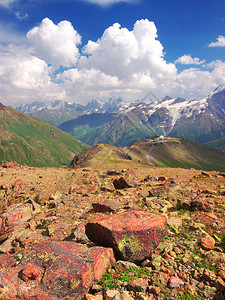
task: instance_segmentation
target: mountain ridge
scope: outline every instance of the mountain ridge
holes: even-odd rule
[[[157,138],[154,140],[149,139],[134,142],[132,145],[123,148],[108,144],[97,144],[85,150],[81,154],[76,155],[71,163],[71,166],[81,168],[85,167],[97,168],[116,169],[142,167],[150,166],[155,167],[190,168],[198,169],[208,171],[225,171],[225,153],[210,147],[191,141],[186,140],[182,138],[165,138],[161,140]]]
[[[80,152],[88,146],[80,142],[70,135],[50,124],[40,120],[24,114],[21,112],[12,108],[7,107],[0,103],[0,127],[1,131],[0,140],[0,160],[12,160],[16,161],[20,164],[25,164],[29,166],[57,166],[68,165],[74,155],[75,154]]]

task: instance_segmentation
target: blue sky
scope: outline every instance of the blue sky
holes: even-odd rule
[[[104,101],[113,96],[121,96],[126,100],[131,101],[142,98],[150,91],[160,98],[168,94],[174,97],[194,98],[201,99],[220,84],[225,84],[225,2],[220,0],[211,1],[207,0],[190,1],[166,0],[27,0],[0,0],[0,101],[6,104],[14,105],[32,102],[36,100],[47,102],[57,99],[73,102],[85,103],[92,99]]]

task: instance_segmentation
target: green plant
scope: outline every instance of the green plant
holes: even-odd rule
[[[223,233],[222,233],[221,237],[221,241],[220,245],[225,251],[225,232]]]
[[[176,295],[180,298],[177,299],[186,300],[196,300],[201,298],[199,297],[191,294],[186,291],[184,291],[183,294],[179,293]]]
[[[119,281],[124,282],[129,282],[131,280],[131,276],[128,272],[127,270],[124,274],[119,277],[118,278]]]
[[[116,288],[117,286],[116,281],[127,282],[131,281],[132,278],[139,278],[145,275],[149,275],[149,273],[148,271],[141,267],[131,267],[122,274],[121,273],[119,274],[112,275],[112,274],[109,269],[105,274],[104,273],[99,283],[101,286],[102,284],[102,288],[107,287],[110,289]]]
[[[110,289],[116,288],[118,286],[115,284],[115,280],[112,278],[112,274],[108,271],[104,274],[103,275],[100,281],[99,280],[99,285],[100,283],[102,285],[102,289],[105,289],[103,288],[108,287]]]

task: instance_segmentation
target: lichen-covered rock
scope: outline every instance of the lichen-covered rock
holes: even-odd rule
[[[108,216],[102,215],[88,222],[86,226],[86,233],[89,239],[98,245],[112,247],[118,257],[123,260],[127,260],[133,262],[139,262],[151,256],[152,251],[155,249],[161,240],[167,233],[167,224],[166,217],[161,215],[157,215],[147,212],[139,210],[130,210],[127,211]]]
[[[1,228],[1,233],[2,233],[7,229],[10,227],[12,227],[16,224],[19,225],[19,223],[23,223],[23,221],[26,221],[30,219],[32,214],[33,208],[31,204],[27,203],[28,204],[15,204],[11,205],[3,215],[2,217]]]
[[[5,267],[8,255],[0,256],[0,268],[2,265],[0,276],[0,283],[4,290],[3,299],[55,299],[74,299],[81,300],[94,282],[98,282],[108,267],[115,263],[115,259],[113,254],[113,250],[109,248],[95,247],[89,249],[87,246],[71,242],[63,241],[64,242],[45,243],[35,244],[33,248],[24,252],[22,260],[18,266],[12,259],[8,260],[10,264],[10,268]]]

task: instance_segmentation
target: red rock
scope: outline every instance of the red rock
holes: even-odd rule
[[[102,295],[98,295],[86,294],[85,296],[85,300],[103,300],[103,296]]]
[[[185,287],[184,288],[188,293],[192,295],[196,295],[197,291],[197,290],[196,286],[191,285],[187,283],[185,283]]]
[[[33,266],[31,263],[27,263],[23,268],[22,273],[21,271],[21,276],[24,281],[31,280],[36,280],[40,274],[40,272],[37,267]]]
[[[209,282],[213,282],[216,278],[216,276],[214,272],[207,269],[204,269],[202,277],[204,277],[202,278]]]
[[[83,222],[81,223],[73,230],[71,236],[69,237],[72,237],[73,241],[83,244],[85,244],[89,242],[88,238],[85,232],[85,227],[86,223]]]
[[[219,291],[223,292],[225,288],[225,284],[224,280],[221,279],[223,278],[217,277],[216,282],[215,280],[215,284],[217,288],[218,290],[219,288]]]
[[[16,186],[23,186],[24,184],[21,178],[19,178],[15,180],[13,184],[14,188]]]
[[[180,254],[184,252],[180,249],[180,248],[176,246],[175,248],[174,246],[174,250],[176,254]]]
[[[108,192],[112,193],[114,190],[113,189],[106,186],[101,186],[100,190],[104,192]]]
[[[161,186],[159,187],[152,187],[149,191],[149,197],[166,197],[164,196],[168,195],[170,188],[169,186]]]
[[[204,171],[202,171],[201,174],[202,176],[211,177],[211,174],[208,173]]]
[[[158,176],[158,181],[167,181],[168,179],[168,178],[164,176],[160,176],[159,178]]]
[[[153,277],[154,280],[153,281],[154,285],[159,286],[166,286],[170,278],[170,276],[164,272],[159,272],[153,275]]]
[[[96,191],[97,187],[95,186],[96,185],[92,186],[89,188],[88,189],[86,192],[88,194],[92,193],[92,192]]]
[[[3,299],[44,300],[50,300],[71,299],[81,300],[88,291],[90,287],[94,282],[98,282],[108,267],[115,263],[115,259],[113,254],[113,250],[109,248],[95,247],[89,249],[87,246],[78,244],[73,242],[65,242],[45,243],[35,244],[32,249],[24,251],[21,263],[18,265],[7,255],[0,255],[0,265],[1,269],[0,276],[0,282],[5,291]],[[34,279],[41,278],[41,282],[38,280],[33,280],[31,285],[30,280],[26,281],[21,280],[25,276],[30,279]],[[21,270],[21,265],[23,269]]]
[[[120,171],[116,169],[111,169],[113,170],[108,170],[107,173],[109,175],[119,175],[122,173]]]
[[[211,250],[214,249],[215,245],[215,241],[212,237],[208,236],[201,239],[201,247],[207,250]]]
[[[131,210],[108,216],[102,215],[88,222],[86,226],[86,233],[89,239],[95,243],[102,246],[111,247],[115,250],[115,252],[120,259],[134,262],[138,262],[150,257],[151,253],[157,246],[163,237],[163,236],[167,234],[167,226],[166,217],[139,210]]]
[[[214,204],[214,200],[210,199],[196,199],[192,201],[191,202],[191,210],[196,211],[194,210],[207,211],[211,211],[212,209],[212,205]]]
[[[13,224],[21,219],[26,216],[31,214],[32,212],[32,205],[30,204],[14,204],[9,207],[6,213],[3,214],[4,229],[6,227],[12,226]]]
[[[111,212],[115,213],[118,208],[114,203],[107,201],[100,201],[102,202],[98,202],[92,203],[92,206],[95,212]]]
[[[120,293],[119,291],[114,289],[115,290],[106,290],[104,294],[104,300],[113,300],[113,299],[115,300],[115,298],[119,298],[120,300]]]
[[[174,274],[174,270],[175,269],[169,268],[165,270],[166,271],[164,272],[170,276],[172,276]]]
[[[223,172],[221,172],[217,175],[225,177],[225,173]]]
[[[150,289],[151,292],[157,295],[159,295],[161,291],[161,288],[160,287],[152,286]]]
[[[53,298],[60,299],[67,296],[67,299],[83,299],[85,293],[87,293],[90,287],[94,282],[98,282],[106,271],[107,267],[108,267],[115,263],[115,260],[112,249],[99,247],[87,248],[87,246],[71,242],[67,242],[63,242],[47,243],[43,243],[35,245],[32,250],[24,253],[24,259],[26,262],[30,260],[35,265],[44,266],[46,270],[42,279],[46,293]]]
[[[4,168],[9,168],[20,167],[20,166],[17,162],[13,161],[8,162],[6,161],[0,161],[0,166]]]
[[[169,286],[172,288],[179,288],[183,286],[184,285],[184,281],[179,278],[180,277],[174,277],[174,276],[170,278],[169,281]]]
[[[148,188],[144,188],[140,187],[138,191],[138,196],[140,196],[144,198],[148,197],[149,193],[149,189]]]
[[[114,179],[113,184],[116,189],[121,189],[135,187],[138,185],[137,179],[135,174],[134,171],[128,171],[124,176],[119,179]]]
[[[215,220],[219,219],[218,218],[213,212],[205,212],[205,215]]]
[[[219,276],[223,279],[225,279],[225,270],[223,269],[222,269],[218,271],[218,276]]]

